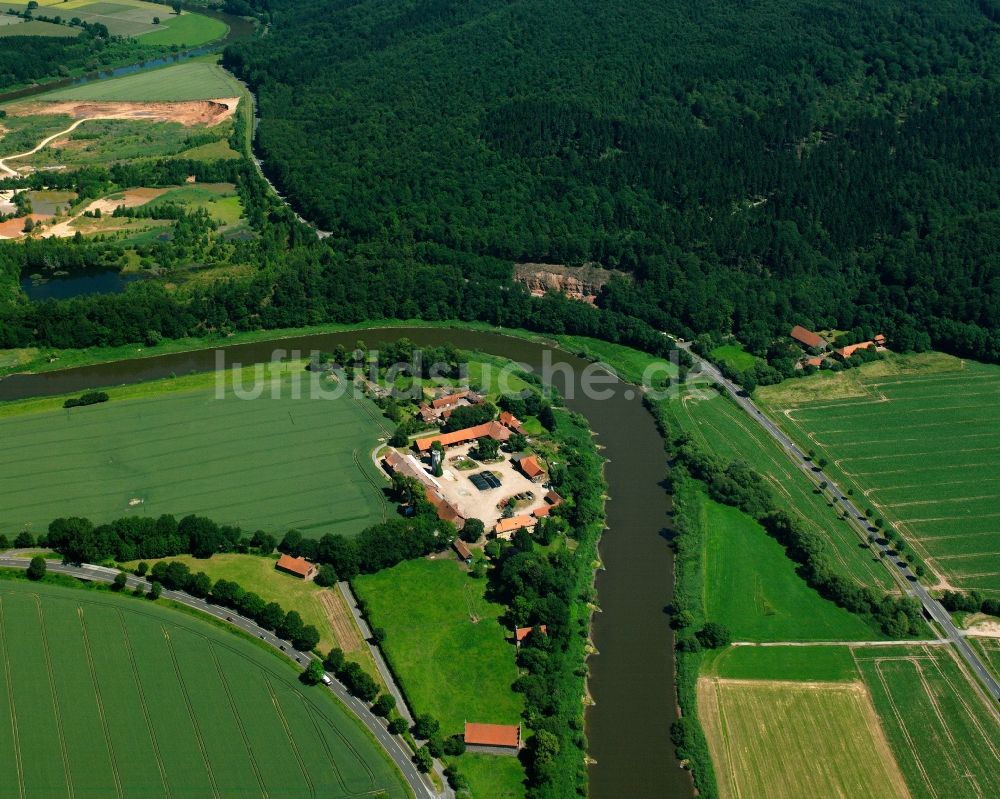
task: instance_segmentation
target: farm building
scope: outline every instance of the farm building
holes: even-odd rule
[[[519,627],[515,629],[515,639],[518,645],[526,638],[534,632],[537,632],[543,635],[547,635],[547,625],[537,625],[535,626]]]
[[[827,342],[819,335],[799,325],[795,325],[790,332],[790,337],[804,346],[811,349],[817,349],[821,350],[826,348]]]
[[[528,515],[520,515],[499,520],[494,529],[494,534],[497,539],[510,540],[513,536],[515,532],[521,529],[533,530],[537,522],[535,517]]]
[[[423,484],[426,498],[435,508],[439,519],[451,522],[460,530],[466,521],[457,508],[445,499],[436,480],[416,461],[412,455],[405,456],[394,450],[390,450],[382,459],[383,469],[392,474],[398,473],[416,479]]]
[[[464,739],[466,746],[472,748],[478,748],[492,751],[507,750],[505,753],[515,754],[521,747],[521,730],[520,725],[502,725],[465,722]]]
[[[550,490],[545,496],[544,499],[546,503],[554,508],[559,506],[564,502],[563,498],[554,490]]]
[[[452,545],[456,553],[462,561],[471,565],[473,559],[473,555],[471,550],[465,542],[459,538],[455,538]]]
[[[274,566],[276,569],[283,572],[294,575],[307,581],[313,580],[318,572],[316,565],[300,557],[294,557],[283,553]]]
[[[534,455],[529,456],[522,456],[516,459],[517,466],[524,475],[534,482],[538,482],[545,477],[545,472]]]
[[[846,346],[835,351],[839,357],[845,360],[851,357],[856,351],[872,348],[876,346],[874,341],[869,340]]]
[[[492,421],[448,433],[443,433],[422,438],[416,440],[415,445],[418,451],[423,452],[429,451],[436,440],[444,447],[453,446],[469,442],[480,438],[489,437],[501,442],[506,442],[512,433],[508,428],[496,421]]]
[[[512,414],[504,410],[499,417],[499,421],[515,433],[521,435],[528,435],[520,420]]]

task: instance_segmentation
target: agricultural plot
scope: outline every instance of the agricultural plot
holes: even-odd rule
[[[57,90],[43,95],[45,100],[148,102],[168,102],[206,100],[241,96],[243,90],[239,82],[218,65],[209,61],[193,60],[164,68]]]
[[[831,473],[845,481],[866,504],[891,521],[941,580],[941,586],[978,590],[990,595],[1000,595],[1000,431],[994,422],[1000,407],[1000,368],[950,358],[951,368],[885,376],[860,369],[859,378],[866,394],[858,398],[824,401],[820,397],[803,404],[789,404],[790,387],[784,392],[784,407],[769,399],[772,415],[806,448],[813,448],[831,462]]]
[[[361,575],[353,582],[357,595],[367,604],[370,623],[387,631],[383,648],[416,713],[430,713],[440,721],[444,736],[460,733],[466,720],[505,724],[518,724],[523,707],[521,697],[510,688],[518,676],[514,649],[498,619],[504,607],[484,599],[485,580],[475,580],[451,558],[440,560],[408,561],[373,575]],[[476,675],[475,682],[474,690],[468,681]]]
[[[860,585],[892,590],[895,586],[889,573],[845,521],[841,520],[826,496],[820,494],[810,479],[793,465],[778,445],[736,405],[715,392],[702,387],[682,388],[678,394],[664,401],[663,405],[673,430],[687,432],[705,450],[727,460],[741,460],[747,462],[763,477],[767,479],[776,495],[783,499],[787,510],[797,515],[803,524],[825,540],[840,571]]]
[[[14,534],[25,528],[40,533],[57,516],[81,515],[99,522],[134,514],[148,515],[197,513],[250,530],[260,528],[279,534],[293,527],[314,538],[331,531],[352,535],[385,517],[384,481],[368,455],[384,430],[375,410],[349,395],[327,400],[292,397],[292,382],[301,367],[296,365],[292,374],[266,373],[267,389],[258,399],[239,399],[231,384],[218,400],[212,374],[112,390],[110,403],[66,410],[51,400],[4,405],[0,426],[5,456],[0,463],[0,505],[4,506],[3,532]]]
[[[866,640],[881,636],[861,618],[823,598],[796,573],[794,563],[786,556],[782,546],[751,518],[737,509],[714,502],[700,493],[701,517],[706,536],[705,569],[706,612],[709,619],[726,624],[737,641]]]
[[[5,22],[0,25],[0,37],[29,36],[58,37],[65,38],[77,37],[80,33],[80,29],[38,20],[24,20],[20,18],[4,15],[4,19],[15,19],[17,24],[12,24]]]
[[[220,38],[226,34],[227,26],[219,20],[201,14],[185,12],[178,16],[172,13],[170,7],[136,0],[115,0],[108,2],[89,0],[40,0],[34,15],[53,18],[59,17],[65,24],[30,22],[24,25],[46,25],[60,32],[32,31],[30,35],[79,36],[80,28],[67,25],[73,19],[92,24],[103,23],[111,35],[135,37],[148,44],[197,46]],[[24,12],[27,8],[27,3],[6,3],[2,8]]]
[[[106,593],[15,581],[0,582],[0,757],[5,795],[28,797],[78,796],[82,797],[255,796],[311,796],[344,797],[381,792],[394,799],[409,795],[399,775],[358,722],[322,688],[303,688],[288,665],[246,639],[227,634],[211,624],[149,602]]]
[[[765,680],[819,682],[850,682],[860,678],[849,647],[830,646],[732,646],[715,653],[709,653],[703,663],[702,676],[741,680]]]
[[[883,651],[875,649],[855,649],[854,654],[913,796],[940,799],[947,797],[967,797],[981,799],[1000,795],[1000,718],[996,707],[966,675],[949,647],[910,647]]]
[[[380,680],[374,661],[366,644],[362,639],[356,622],[338,588],[324,588],[313,582],[308,582],[277,571],[274,567],[275,559],[261,556],[241,554],[218,554],[209,559],[200,559],[189,556],[172,556],[163,560],[184,562],[194,574],[203,570],[212,580],[225,579],[237,582],[246,590],[255,592],[267,602],[276,601],[285,609],[299,612],[305,624],[316,626],[321,636],[318,647],[323,653],[334,647],[340,647],[348,658],[363,666],[376,680]],[[150,567],[156,561],[149,561]]]
[[[698,708],[715,768],[721,798],[766,799],[813,797],[850,797],[854,799],[885,799],[909,797],[906,784],[881,729],[870,698],[862,683],[818,683],[700,679],[698,685]]]

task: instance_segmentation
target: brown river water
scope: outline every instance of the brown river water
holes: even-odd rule
[[[667,465],[660,437],[636,390],[624,383],[613,384],[609,397],[598,400],[570,387],[589,364],[584,360],[534,342],[491,333],[441,328],[387,328],[315,335],[223,347],[227,364],[270,361],[276,348],[307,353],[314,350],[330,351],[339,343],[351,349],[359,338],[370,348],[405,336],[419,345],[430,346],[450,342],[457,346],[502,356],[539,369],[547,351],[554,354],[553,360],[569,367],[551,381],[567,399],[567,406],[587,417],[608,460],[606,474],[608,484],[607,529],[599,548],[604,567],[595,580],[601,612],[595,614],[592,635],[599,654],[590,657],[590,691],[595,703],[587,713],[592,799],[686,799],[694,795],[689,774],[680,769],[668,732],[676,716],[672,634],[665,611],[672,595],[673,557],[669,548],[671,499],[663,486]],[[216,350],[210,349],[142,358],[36,374],[14,375],[0,380],[0,401],[72,392],[217,369]]]

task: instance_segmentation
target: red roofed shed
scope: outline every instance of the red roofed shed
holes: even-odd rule
[[[282,554],[275,565],[275,569],[288,573],[306,580],[311,580],[315,577],[318,570],[316,566],[303,558]]]
[[[823,348],[826,344],[825,340],[817,334],[799,325],[795,325],[791,330],[790,335],[793,339],[810,348]]]
[[[521,744],[521,732],[520,725],[504,725],[473,723],[465,722],[464,740],[467,746],[497,747],[519,749]]]

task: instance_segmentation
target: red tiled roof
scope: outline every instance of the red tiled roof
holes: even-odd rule
[[[507,440],[511,434],[510,430],[496,421],[491,421],[472,427],[451,432],[434,435],[422,438],[416,440],[416,445],[419,451],[424,452],[430,449],[434,441],[438,441],[444,446],[449,446],[474,440],[488,436],[502,442]]]
[[[462,399],[466,398],[468,391],[463,391],[457,393],[438,398],[432,401],[432,408],[439,409],[455,404]]]
[[[806,360],[806,363],[817,368],[821,366],[825,358],[821,356],[817,356],[815,357],[811,357]]]
[[[527,515],[519,515],[499,520],[494,528],[494,532],[498,534],[510,533],[522,528],[534,526],[537,520],[534,517]]]
[[[473,723],[465,722],[464,740],[467,745],[492,746],[519,748],[521,738],[520,725],[504,725]]]
[[[465,523],[465,519],[461,515],[457,508],[435,492],[430,485],[425,485],[425,495],[427,500],[435,509],[439,518],[443,521],[448,521],[454,523],[457,529],[461,529]]]
[[[537,625],[539,626],[520,627],[515,629],[515,636],[518,643],[522,642],[527,636],[537,629],[542,635],[547,635],[547,629],[546,625]]]
[[[876,345],[883,346],[886,342],[886,337],[882,334],[876,334],[873,339]]]
[[[464,541],[458,538],[453,541],[453,547],[459,556],[464,560],[468,560],[472,558],[472,552]]]
[[[499,419],[500,422],[515,432],[521,435],[525,435],[526,431],[523,426],[520,420],[509,412],[505,411],[500,414]]]
[[[541,518],[549,516],[554,506],[546,504],[532,510],[531,515],[537,518]]]
[[[556,507],[562,504],[564,500],[555,490],[550,490],[544,497],[545,501],[551,505],[551,506]]]
[[[308,576],[315,567],[313,564],[303,558],[282,554],[276,563],[275,568],[295,574],[304,577]]]
[[[846,346],[836,351],[839,356],[846,359],[852,356],[856,351],[868,348],[874,346],[874,342],[870,341],[866,341]]]
[[[809,347],[820,347],[826,342],[817,334],[799,325],[795,325],[791,330],[790,334],[792,338]]]
[[[530,478],[533,478],[544,474],[544,471],[539,464],[535,456],[527,456],[520,459],[518,463],[519,468]]]

